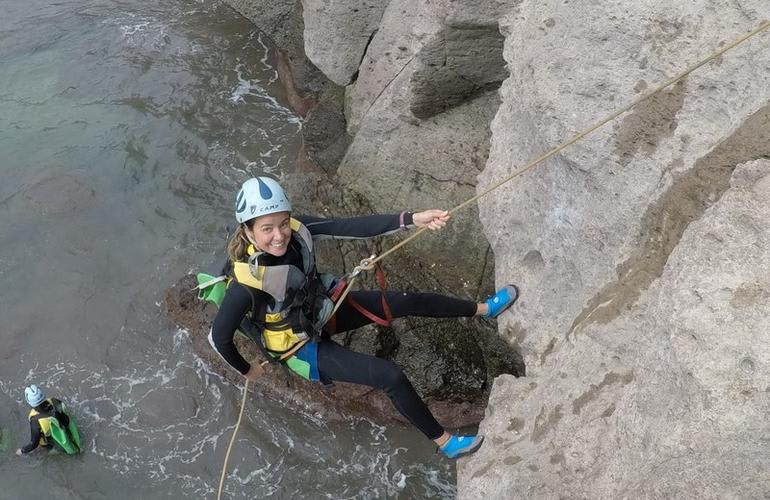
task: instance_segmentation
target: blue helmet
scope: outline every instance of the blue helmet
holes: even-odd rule
[[[291,211],[291,205],[282,187],[275,180],[268,177],[261,176],[249,179],[242,186],[237,195],[235,207],[235,215],[238,222],[243,223],[260,216],[285,211]]]
[[[37,385],[33,384],[25,388],[25,397],[26,401],[30,406],[34,408],[41,404],[45,400],[45,396],[42,390],[37,386]]]

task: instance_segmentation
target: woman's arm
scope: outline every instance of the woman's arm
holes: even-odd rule
[[[363,239],[391,234],[415,226],[419,227],[426,226],[432,229],[439,229],[444,227],[450,216],[447,212],[440,210],[429,210],[413,214],[405,211],[400,214],[379,215],[372,215],[338,219],[329,219],[307,216],[297,216],[298,220],[306,226],[315,240],[331,238],[336,239]]]
[[[209,341],[212,346],[227,363],[245,376],[252,366],[239,353],[234,342],[234,335],[241,322],[252,307],[252,296],[244,286],[234,283],[227,290],[218,312],[213,322],[209,337]]]
[[[401,214],[373,215],[336,219],[327,219],[309,216],[297,216],[298,220],[306,226],[315,240],[330,239],[362,239],[391,234],[405,229],[413,224],[411,212],[402,212]]]
[[[41,437],[40,426],[36,418],[30,419],[30,432],[31,434],[30,443],[26,445],[17,452],[17,454],[25,454],[29,453],[38,447]]]

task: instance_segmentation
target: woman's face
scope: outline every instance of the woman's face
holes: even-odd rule
[[[246,230],[250,235],[258,250],[274,256],[280,257],[286,253],[291,236],[290,217],[290,213],[285,211],[276,213],[264,215],[256,218],[254,223],[250,230],[247,226]]]

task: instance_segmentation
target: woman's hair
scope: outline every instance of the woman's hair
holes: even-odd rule
[[[227,245],[227,251],[230,261],[233,262],[245,261],[247,257],[247,251],[248,247],[251,243],[247,237],[245,229],[247,227],[250,229],[254,226],[255,218],[245,222],[246,223],[239,224],[233,234],[230,238]]]

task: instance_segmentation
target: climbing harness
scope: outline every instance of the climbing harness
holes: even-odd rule
[[[521,167],[513,171],[510,175],[495,183],[481,192],[457,205],[448,212],[452,214],[464,208],[526,172],[534,168],[584,137],[588,135],[670,86],[680,81],[694,71],[717,58],[770,27],[770,21],[764,21],[759,26],[695,64],[634,100],[629,104],[613,112],[584,130]],[[427,231],[427,227],[422,227],[412,234],[380,255],[373,255],[364,259],[347,275],[347,279],[341,290],[335,291],[340,297],[332,311],[333,317],[349,292],[357,277],[362,272],[374,269],[377,264],[387,256],[395,252]],[[245,404],[248,385],[248,379],[244,389],[240,415],[231,439],[231,446],[238,429]],[[228,447],[222,472],[218,496],[220,498],[231,447]]]
[[[365,259],[348,274],[343,277],[337,284],[332,293],[331,300],[336,304],[329,322],[332,326],[331,331],[336,330],[335,319],[336,321],[336,311],[345,300],[362,315],[374,323],[387,328],[392,322],[393,317],[385,295],[387,287],[386,279],[381,264],[374,264],[376,275],[376,279],[380,288],[381,294],[381,302],[385,318],[380,317],[368,310],[347,294],[353,281],[362,271],[366,270],[369,261],[375,258],[375,253],[370,258]]]

